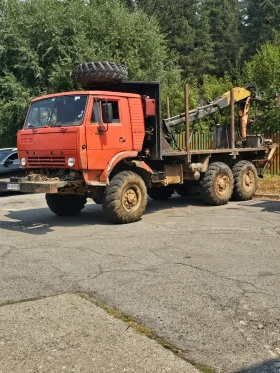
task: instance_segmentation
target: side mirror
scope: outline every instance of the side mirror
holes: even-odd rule
[[[103,123],[112,123],[113,121],[113,110],[112,105],[113,104],[105,102],[107,103],[102,103],[102,115]]]
[[[8,166],[13,164],[13,160],[9,159],[5,160],[3,164],[4,164],[5,167],[9,167]]]

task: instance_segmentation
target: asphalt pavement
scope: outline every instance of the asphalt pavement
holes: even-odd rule
[[[86,293],[109,307],[117,309],[179,348],[186,360],[215,368],[216,372],[234,372],[251,369],[255,366],[267,367],[272,359],[277,364],[280,354],[279,315],[280,297],[279,292],[280,240],[280,201],[253,200],[246,202],[232,202],[224,206],[216,207],[205,206],[198,200],[175,197],[166,202],[149,201],[148,209],[140,222],[128,225],[113,225],[106,220],[101,207],[89,202],[82,214],[76,217],[63,218],[53,215],[49,210],[42,195],[14,195],[0,198],[0,266],[0,303],[18,302],[39,297],[52,297],[67,293]]]
[[[101,373],[114,372],[156,373],[160,372],[167,373],[199,373],[195,368],[154,341],[138,333],[121,321],[109,315],[105,311],[78,295],[67,294],[0,307],[0,328],[1,332],[0,341],[0,373],[25,373],[29,372],[52,373],[79,373]]]

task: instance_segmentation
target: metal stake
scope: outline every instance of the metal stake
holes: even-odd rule
[[[190,150],[190,141],[189,124],[190,124],[189,119],[189,110],[188,93],[188,84],[186,84],[185,87],[185,138],[186,148],[186,152],[189,152]]]
[[[234,116],[235,112],[234,107],[235,102],[234,93],[234,89],[231,89],[230,94],[230,99],[231,117],[231,147],[234,152],[235,146],[235,120]]]

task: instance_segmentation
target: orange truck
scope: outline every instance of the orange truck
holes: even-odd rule
[[[116,223],[131,223],[139,220],[146,209],[148,196],[155,200],[166,200],[176,192],[183,197],[198,193],[207,204],[220,205],[227,203],[230,199],[245,200],[251,199],[257,188],[258,177],[255,165],[268,164],[277,146],[259,134],[247,134],[246,129],[250,101],[253,97],[250,90],[241,87],[235,88],[208,104],[190,111],[188,109],[188,96],[186,87],[186,112],[173,118],[161,119],[160,97],[160,84],[155,82],[130,82],[126,80],[126,71],[123,65],[109,62],[84,63],[77,67],[77,78],[86,90],[53,94],[32,99],[23,128],[18,132],[17,145],[21,167],[26,170],[26,176],[16,177],[0,182],[0,190],[14,190],[26,193],[45,193],[47,203],[51,211],[60,216],[76,215],[83,209],[88,198],[103,206],[103,210],[110,220]],[[192,132],[189,124],[226,106],[231,106],[231,125],[215,127],[213,150],[190,150],[190,143]],[[171,128],[179,123],[186,123],[186,149],[179,149]],[[237,104],[240,124],[235,126],[235,116],[233,115]]]

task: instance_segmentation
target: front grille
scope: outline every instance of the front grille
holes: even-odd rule
[[[65,167],[65,158],[64,156],[60,157],[37,157],[31,156],[33,157],[28,157],[28,163],[29,167]]]

